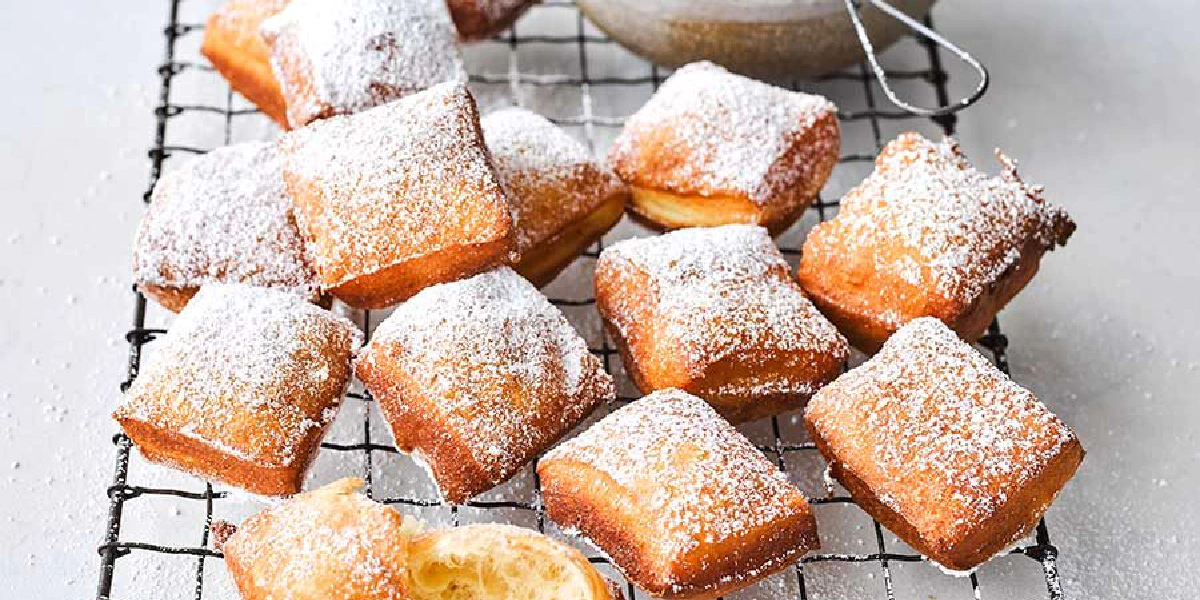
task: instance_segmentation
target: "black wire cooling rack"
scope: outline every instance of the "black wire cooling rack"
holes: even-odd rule
[[[631,77],[596,71],[593,56],[620,50],[614,43],[588,26],[572,2],[550,0],[536,6],[513,30],[490,42],[485,51],[500,54],[500,70],[472,69],[472,86],[510,88],[514,104],[523,104],[521,95],[548,89],[571,91],[576,111],[547,117],[581,135],[595,151],[599,138],[619,131],[623,118],[597,114],[607,87],[620,91],[644,88],[639,105],[665,75],[658,68],[630,57],[646,74]],[[193,486],[153,487],[130,481],[131,441],[119,433],[112,440],[116,447],[115,472],[108,490],[107,532],[98,550],[101,559],[97,599],[113,599],[115,577],[123,559],[137,552],[179,556],[195,563],[183,580],[157,582],[148,589],[117,591],[121,599],[160,597],[167,585],[177,597],[206,598],[205,566],[222,555],[209,547],[215,505],[230,501],[228,492],[197,482]],[[150,184],[143,199],[147,200],[166,163],[176,156],[203,153],[213,146],[229,142],[234,123],[258,111],[237,107],[235,95],[226,88],[223,103],[189,103],[173,96],[173,82],[184,72],[220,79],[200,56],[184,56],[203,31],[202,16],[192,23],[181,19],[181,0],[169,0],[164,61],[158,66],[161,88],[154,111],[156,135],[150,152]],[[885,141],[885,124],[899,122],[908,127],[933,126],[948,135],[955,131],[956,116],[949,114],[923,119],[904,111],[876,106],[879,82],[872,70],[862,66],[802,85],[832,84],[856,97],[861,104],[840,112],[844,131],[856,125],[866,130],[859,143],[844,139],[841,165],[860,165],[867,170]],[[812,586],[813,571],[828,563],[878,567],[867,582],[872,589],[854,593],[896,600],[895,572],[900,564],[928,562],[892,537],[872,519],[862,529],[861,552],[815,552],[804,557],[787,577],[785,596],[803,599],[838,595]],[[321,453],[339,453],[359,459],[346,475],[359,475],[371,497],[404,510],[434,507],[445,510],[453,525],[460,521],[460,509],[414,495],[388,496],[379,492],[376,455],[397,453],[394,447],[379,442],[379,417],[368,394],[353,392],[345,402],[362,404],[361,423],[352,443],[325,441]],[[123,538],[149,498],[162,497],[202,507],[204,517],[194,547]],[[946,106],[951,103],[945,71],[935,42],[909,40],[918,68],[887,69],[887,77]],[[759,423],[756,442],[764,453],[795,478],[794,456],[811,456],[810,466],[823,464],[813,444],[780,417]],[[1009,553],[1031,559],[1028,578],[1044,579],[1046,597],[1057,600],[1063,596],[1056,564],[1057,552],[1043,520],[1030,538]],[[123,392],[139,373],[144,347],[166,330],[147,326],[147,299],[136,291],[132,327],[125,336],[129,344],[127,376],[121,386]],[[180,144],[168,136],[168,127],[186,115],[204,113],[223,121],[223,141],[208,135],[209,144]],[[544,531],[552,526],[545,517],[534,474],[531,501],[477,499],[465,505],[471,510],[524,514],[524,519]],[[573,63],[554,73],[523,71],[519,63],[520,47],[540,46]],[[1007,373],[1007,339],[995,321],[979,343]],[[523,35],[525,24],[538,22],[551,11],[566,11],[554,17],[570,25],[569,30]],[[593,350],[621,381],[620,358],[601,333]],[[843,490],[831,491],[811,499],[816,510],[823,505],[854,505]],[[836,210],[837,201],[816,201],[806,219],[815,223]],[[961,594],[984,598],[979,574],[970,574]],[[558,306],[590,308],[593,298],[557,298],[550,294]],[[784,254],[796,258],[799,246],[783,235]],[[603,240],[577,261],[594,261],[605,244]],[[608,559],[591,550],[589,559],[603,569]],[[629,584],[627,598],[644,597]],[[373,317],[365,313],[360,317],[365,330]],[[947,577],[932,571],[927,577]],[[617,403],[634,399],[623,395]]]

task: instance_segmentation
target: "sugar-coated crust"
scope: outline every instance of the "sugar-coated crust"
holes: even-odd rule
[[[659,391],[616,411],[582,434],[551,451],[537,464],[548,515],[562,527],[579,530],[604,551],[631,581],[655,596],[669,598],[710,598],[738,589],[779,570],[818,545],[816,525],[806,500],[760,452],[701,400],[678,390]]]
[[[527,281],[505,266],[464,280],[430,287],[401,305],[381,324],[355,368],[358,375],[377,400],[401,450],[412,453],[428,464],[445,499],[460,504],[506,480],[587,416],[599,403],[614,398],[613,381],[561,313]]]
[[[802,406],[811,394],[837,376],[848,353],[848,345],[834,327],[810,304],[791,277],[789,267],[763,228],[743,225],[686,229],[660,236],[618,243],[605,250],[598,263],[595,276],[597,307],[634,383],[644,392],[675,387],[706,399],[724,416],[734,422],[748,421]]]
[[[226,565],[243,600],[409,600],[408,546],[413,535],[420,531],[420,525],[387,506],[373,502],[357,491],[362,482],[355,479],[343,479],[316,490],[299,495],[282,504],[267,509],[250,518],[222,544]]]
[[[814,303],[830,318],[858,349],[874,353],[901,324],[922,316],[938,317],[970,342],[982,335],[997,312],[1033,278],[1043,253],[1065,243],[1075,227],[1064,211],[1044,201],[1040,187],[1028,185],[1017,176],[1014,163],[1001,155],[1006,170],[1000,177],[990,177],[972,168],[951,139],[938,145],[910,132],[890,143],[877,159],[875,172],[846,196],[836,217],[815,227],[806,239],[797,278]]]
[[[285,495],[297,493],[325,430],[335,417],[350,374],[350,358],[362,339],[354,325],[289,293],[241,285],[211,284],[204,287],[178,317],[166,336],[155,343],[154,352],[113,415],[148,460],[163,463],[207,479],[219,481],[262,495]]]
[[[970,570],[1030,532],[1083,459],[1083,449],[1075,434],[1027,391],[1011,381],[937,319],[925,317],[904,325],[870,361],[851,371],[817,393],[806,408],[805,422],[815,443],[830,464],[832,473],[861,507],[922,554],[953,570]]]
[[[615,170],[631,187],[633,213],[661,228],[747,223],[760,224],[777,234],[793,223],[814,200],[835,167],[841,142],[835,106],[821,97],[786,90],[730,73],[709,62],[689,64],[675,72],[643,108],[631,116],[608,156]]]
[[[260,24],[283,9],[289,0],[229,0],[209,17],[205,30],[201,52],[228,82],[232,88],[253,103],[265,114],[286,129],[288,125],[286,104],[270,63],[270,50],[259,33]]]
[[[262,23],[259,32],[269,48],[272,69],[286,103],[288,122],[292,128],[334,115],[351,114],[375,107],[446,81],[465,82],[466,76],[456,44],[453,26],[444,0],[290,0],[285,8]]]
[[[512,108],[489,113],[480,122],[494,164],[512,208],[516,251],[521,256],[513,268],[539,286],[547,284],[580,253],[598,239],[620,219],[628,194],[628,188],[611,170],[595,159],[587,148],[545,118],[524,109]]]
[[[621,595],[614,595],[610,582],[601,576],[578,550],[550,537],[532,530],[499,523],[481,523],[431,531],[414,536],[409,546],[410,566],[415,596],[430,595],[434,590],[422,589],[426,572],[434,578],[442,575],[446,568],[468,570],[482,565],[521,568],[518,572],[507,569],[484,570],[481,585],[498,584],[497,588],[507,590],[513,600],[519,600],[518,591],[525,586],[557,585],[559,589],[540,589],[540,597],[569,598],[573,600],[619,600]],[[444,596],[459,598],[451,592]],[[473,579],[480,570],[469,574]]]
[[[150,203],[139,224],[133,252],[134,281],[145,294],[173,312],[181,310],[202,285],[215,282],[242,283],[291,291],[314,302],[320,297],[317,279],[295,221],[292,203],[286,195],[280,169],[279,153],[273,143],[249,142],[215,149],[162,176],[155,184]]]
[[[447,0],[447,4],[460,38],[467,41],[486,39],[506,29],[521,16],[528,7],[533,4],[532,0]]]
[[[483,143],[474,101],[463,85],[448,83],[356,115],[334,117],[293,132],[281,139],[284,180],[297,209],[296,217],[324,289],[348,304],[362,308],[382,308],[409,297],[429,285],[465,277],[507,260],[512,247],[511,218],[507,201]]]

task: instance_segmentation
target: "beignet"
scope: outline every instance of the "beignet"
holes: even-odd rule
[[[168,309],[178,313],[202,285],[215,282],[242,283],[291,291],[313,301],[319,296],[319,286],[296,225],[291,202],[285,194],[278,152],[274,144],[250,142],[217,149],[163,175],[155,184],[150,203],[141,221],[134,246],[134,280],[141,291]]]
[[[515,248],[520,258],[513,268],[539,287],[548,284],[582,252],[616,224],[624,212],[629,190],[614,173],[593,158],[588,149],[545,118],[523,109],[513,108],[490,113],[482,119],[483,134],[512,208],[515,233]]]
[[[463,85],[449,83],[355,115],[334,117],[286,134],[281,140],[285,186],[296,206],[296,216],[323,288],[353,307],[382,308],[409,297],[428,285],[466,277],[509,259],[512,242],[510,209],[483,142],[474,101]]]
[[[645,106],[630,117],[610,151],[609,159],[617,174],[632,187],[632,212],[658,227],[667,229],[737,223],[761,224],[777,235],[796,221],[817,196],[838,160],[840,133],[835,106],[823,97],[786,90],[735,74],[706,61],[683,66],[667,79]]]
[[[361,342],[361,334],[353,324],[290,293],[238,284],[210,284],[203,287],[174,322],[166,335],[150,347],[154,350],[113,415],[147,459],[263,495],[297,494],[326,427],[335,417],[351,373],[350,360]]]
[[[785,567],[818,545],[815,521],[805,498],[767,458],[702,400],[678,390],[663,390],[620,408],[580,435],[547,453],[537,466],[548,515],[562,527],[581,531],[609,556],[629,580],[657,597],[672,598],[714,597],[745,586]]]
[[[399,448],[425,461],[446,501],[459,504],[503,482],[583,419],[601,402],[614,398],[613,381],[561,313],[527,281],[505,266],[464,280],[430,287],[399,306],[378,328],[356,367],[356,373],[377,400]]]
[[[390,507],[374,502],[358,491],[362,481],[355,479],[342,479],[269,508],[249,519],[221,545],[227,567],[243,600],[412,600],[408,561],[410,540],[422,527],[418,521],[405,517]]]
[[[201,52],[227,81],[232,89],[242,95],[282,127],[288,128],[286,104],[270,63],[270,49],[258,31],[262,22],[281,11],[289,0],[229,0],[208,17]]]
[[[291,0],[283,10],[263,22],[260,32],[270,49],[272,69],[287,105],[288,124],[293,128],[333,115],[354,113],[378,106],[446,81],[466,82],[466,76],[456,43],[454,29],[444,0]]]
[[[998,153],[1005,170],[996,178],[972,168],[953,139],[936,144],[915,133],[905,133],[889,144],[877,158],[875,172],[843,198],[837,217],[815,227],[805,241],[798,273],[799,282],[816,305],[833,321],[855,346],[868,353],[877,350],[892,332],[908,321],[923,316],[938,317],[969,342],[981,336],[998,311],[1022,289],[1034,275],[1043,253],[1065,243],[1076,226],[1062,209],[1044,201],[1041,187],[1023,183],[1013,162]]]
[[[595,272],[597,307],[633,381],[645,393],[664,388],[679,388],[708,400],[723,416],[738,423],[801,407],[811,394],[838,375],[848,354],[848,344],[806,298],[790,275],[790,268],[764,228],[750,225],[729,225],[711,228],[690,228],[654,237],[619,242],[603,251]]]
[[[1015,383],[935,318],[922,317],[901,327],[871,360],[845,374],[816,394],[804,413],[810,435],[830,465],[831,472],[864,510],[919,552],[951,570],[969,570],[1020,539],[1032,529],[1081,462],[1084,452],[1075,434],[1029,392]]]
[[[488,38],[509,27],[533,2],[529,0],[446,0],[452,18],[461,39],[470,41]]]
[[[409,547],[412,600],[620,600],[610,591],[610,583],[599,575],[584,556],[577,550],[538,532],[508,525],[490,523],[469,525],[432,531],[415,536]]]

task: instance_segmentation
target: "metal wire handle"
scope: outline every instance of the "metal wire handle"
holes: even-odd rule
[[[878,58],[857,10],[857,4],[862,0],[843,0],[868,60],[884,93],[894,105],[912,114],[927,117],[934,117],[952,114],[973,104],[987,91],[990,79],[987,69],[976,59],[967,52],[916,20],[882,0],[867,0],[876,8],[902,23],[918,34],[956,55],[961,60],[971,66],[979,76],[979,83],[974,92],[970,95],[953,103],[935,108],[925,108],[912,105],[900,99],[891,86],[885,71],[878,62]]]

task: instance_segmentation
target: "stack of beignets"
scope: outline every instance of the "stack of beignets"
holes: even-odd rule
[[[408,298],[426,286],[467,276],[508,260],[512,245],[511,218],[508,203],[484,145],[474,100],[462,84],[446,83],[362,113],[333,117],[285,134],[280,141],[283,158],[283,174],[288,193],[296,205],[296,218],[323,288],[347,304],[361,308],[382,308]]]
[[[180,313],[113,415],[146,458],[262,495],[295,495],[355,373],[380,407],[399,449],[427,467],[445,501],[460,505],[506,481],[616,395],[613,378],[564,315],[539,290],[618,221],[626,208],[670,234],[618,243],[601,252],[595,271],[596,306],[634,384],[645,394],[544,455],[536,467],[546,514],[564,529],[582,531],[632,583],[660,598],[699,599],[725,594],[779,571],[819,545],[815,521],[805,496],[733,424],[805,406],[804,422],[832,472],[859,505],[918,551],[949,569],[969,570],[1028,533],[1081,463],[1084,451],[1072,430],[968,345],[1034,274],[1042,253],[1066,242],[1075,224],[1019,178],[1011,160],[998,178],[970,167],[956,145],[905,133],[883,151],[871,176],[847,195],[836,218],[815,228],[806,241],[796,280],[771,236],[789,227],[817,196],[837,160],[840,144],[836,108],[827,99],[769,86],[703,62],[682,67],[627,124],[610,152],[612,171],[548,119],[517,108],[478,117],[454,39],[479,39],[511,24],[528,0],[233,0],[211,17],[202,50],[231,85],[290,130],[277,144],[249,143],[218,149],[159,180],[135,242],[135,279],[142,292]],[[533,531],[495,524],[431,531],[357,492],[360,482],[345,479],[264,510],[219,544],[245,600],[612,600],[617,596],[578,551]],[[355,325],[312,303],[325,291],[357,309],[396,307],[352,366],[363,337]],[[875,358],[839,377],[850,350],[844,335]]]
[[[920,553],[953,570],[970,570],[1030,532],[1080,463],[1084,453],[1077,436],[1027,390],[1019,386],[935,318],[918,318],[899,329],[872,359],[819,391],[806,408],[805,420],[814,441],[829,463],[832,475],[849,490],[856,503]]]
[[[580,435],[547,453],[538,465],[547,512],[558,525],[579,530],[611,557],[615,565],[633,582],[658,598],[710,598],[737,589],[779,570],[818,545],[815,521],[805,498],[769,460],[704,401],[678,390],[663,390],[620,408]]]
[[[595,277],[597,306],[635,384],[645,393],[664,388],[679,388],[708,400],[723,416],[735,422],[752,420],[801,406],[814,391],[837,376],[849,352],[846,341],[806,298],[791,276],[790,268],[764,228],[750,225],[727,225],[722,227],[685,229],[654,237],[623,241],[604,250],[597,265]]]
[[[588,149],[543,117],[523,109],[513,108],[494,112],[481,119],[484,137],[512,208],[515,233],[515,249],[521,258],[513,265],[515,270],[540,287],[550,282],[582,252],[620,220],[628,197],[628,189],[612,171],[595,160]]]
[[[147,459],[264,495],[287,495],[299,492],[304,476],[327,426],[335,417],[351,373],[350,360],[363,339],[355,325],[290,293],[238,284],[210,284],[203,287],[174,322],[167,335],[154,344],[152,354],[113,415]]]
[[[356,373],[377,400],[401,450],[412,453],[427,464],[446,500],[458,504],[503,482],[576,425],[601,402],[615,397],[612,379],[565,317],[527,281],[505,266],[464,280],[430,287],[401,305],[379,326],[356,366]]]
[[[242,283],[291,291],[307,299],[316,300],[319,294],[317,281],[295,222],[292,205],[285,193],[277,148],[271,143],[245,143],[214,150],[161,177],[155,185],[147,211],[143,215],[134,245],[134,281],[142,292],[170,310],[179,312],[203,284],[218,282]]]
[[[873,353],[901,324],[922,316],[938,317],[970,342],[981,336],[998,311],[1027,284],[1036,272],[1042,253],[1066,242],[1076,226],[1062,209],[1044,201],[1041,188],[1023,183],[1012,161],[1000,155],[1005,172],[993,178],[971,167],[953,139],[936,144],[914,133],[905,133],[889,144],[877,159],[875,172],[843,198],[837,217],[814,228],[805,241],[797,277],[813,301],[860,350]]]
[[[837,161],[841,141],[835,106],[823,97],[790,91],[731,73],[709,62],[685,65],[668,78],[645,106],[631,116],[611,149],[609,159],[618,175],[632,187],[632,212],[658,227],[667,229],[737,223],[759,224],[778,234],[797,220],[820,192]]]

